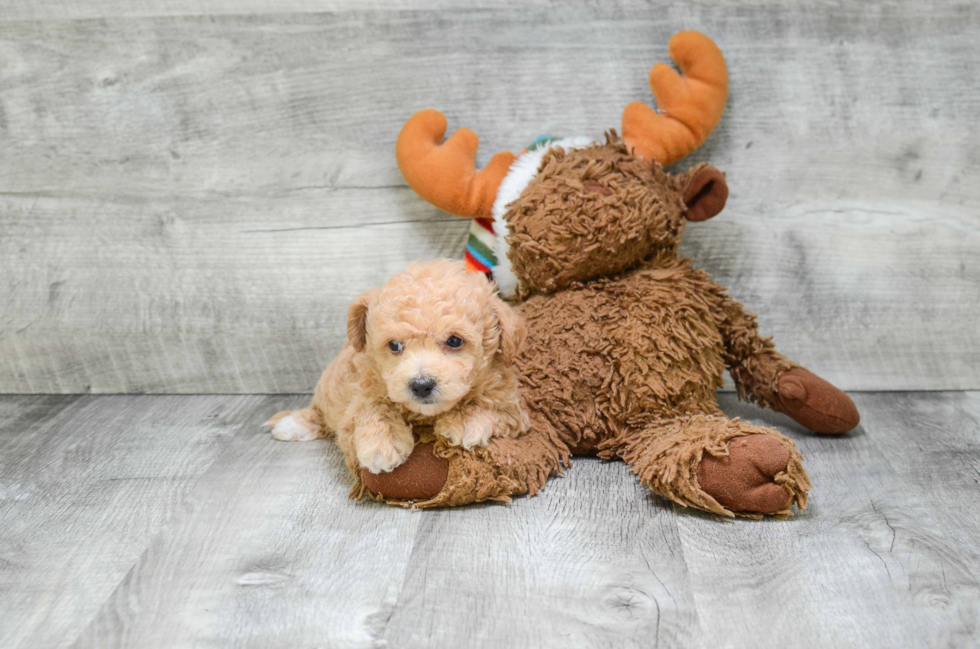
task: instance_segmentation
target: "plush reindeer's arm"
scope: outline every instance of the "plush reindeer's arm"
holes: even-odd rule
[[[755,315],[747,312],[741,304],[720,291],[721,303],[720,329],[725,345],[725,362],[736,385],[739,398],[785,413],[801,424],[817,432],[833,434],[847,432],[859,424],[859,414],[853,402],[845,393],[776,351],[772,340],[759,334]]]
[[[724,360],[736,385],[739,398],[773,409],[778,409],[776,386],[779,377],[787,371],[800,366],[777,352],[771,338],[760,336],[755,315],[745,311],[743,305],[724,294],[721,301],[722,315],[720,322],[720,329],[725,345]]]

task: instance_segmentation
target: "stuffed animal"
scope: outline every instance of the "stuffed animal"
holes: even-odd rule
[[[810,484],[795,443],[774,429],[728,418],[719,410],[716,394],[726,368],[734,379],[739,397],[786,414],[816,432],[831,434],[852,430],[860,420],[856,407],[843,392],[777,352],[771,339],[759,335],[755,316],[677,251],[687,221],[703,221],[720,213],[729,195],[724,174],[703,163],[676,175],[663,170],[700,146],[719,121],[727,98],[727,69],[721,52],[707,36],[688,30],[672,37],[668,49],[682,74],[661,63],[653,67],[649,80],[660,112],[638,102],[626,106],[621,135],[609,130],[603,143],[584,138],[540,139],[519,156],[499,152],[480,172],[474,168],[478,139],[472,131],[459,129],[443,144],[447,120],[435,110],[419,111],[404,126],[397,143],[397,161],[410,186],[425,200],[453,214],[474,219],[466,257],[470,268],[493,275],[503,295],[513,297],[527,320],[527,340],[514,359],[532,429],[520,438],[493,439],[487,446],[468,450],[455,447],[420,428],[414,452],[405,463],[387,474],[361,473],[360,483],[374,498],[421,507],[462,504],[536,493],[550,476],[566,467],[570,456],[584,454],[626,461],[645,486],[677,503],[727,516],[790,515],[793,505],[804,509]]]

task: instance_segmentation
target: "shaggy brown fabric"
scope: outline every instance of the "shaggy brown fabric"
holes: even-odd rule
[[[532,416],[532,430],[518,439],[493,437],[487,446],[467,451],[461,447],[449,445],[444,439],[436,438],[429,429],[421,432],[420,443],[432,447],[435,456],[448,461],[448,479],[444,479],[444,487],[434,495],[420,493],[398,494],[380,488],[366,492],[373,498],[408,507],[427,508],[451,505],[459,505],[488,500],[509,501],[512,496],[526,494],[533,496],[543,487],[550,476],[569,466],[571,453],[552,428],[539,418]],[[426,480],[430,477],[417,474],[433,470],[430,465],[408,468],[413,475],[408,480]],[[391,474],[398,474],[403,468],[398,466]]]
[[[719,292],[721,296],[719,327],[725,341],[724,361],[736,386],[739,398],[776,410],[777,400],[777,384],[780,376],[789,370],[801,367],[777,352],[771,338],[760,336],[755,315],[746,311],[740,303]]]
[[[764,466],[770,484],[778,485],[786,494],[780,509],[763,512],[785,517],[791,514],[790,506],[795,502],[801,509],[805,508],[810,484],[802,463],[802,457],[793,442],[773,429],[754,425],[736,420],[729,420],[720,414],[714,415],[694,415],[657,423],[606,442],[602,446],[601,457],[620,457],[629,464],[645,486],[679,504],[699,508],[726,516],[738,515],[756,517],[761,511],[751,509],[754,490],[765,483],[719,477],[710,494],[698,481],[699,470],[704,456],[719,457],[735,452],[739,461],[748,467]],[[762,444],[736,451],[731,447],[745,436],[767,435],[786,450],[782,465],[772,462],[771,449]],[[727,504],[737,507],[734,511],[717,500],[715,495],[722,495]]]
[[[713,286],[705,273],[691,268],[689,262],[665,255],[624,276],[580,283],[553,294],[536,295],[522,304],[529,334],[515,363],[529,410],[538,412],[557,429],[566,443],[581,450],[614,436],[620,436],[668,417],[691,413],[717,412],[716,393],[722,382],[724,344],[715,320],[717,301],[712,292]]]
[[[607,145],[566,152],[560,148],[553,149],[543,158],[540,172],[510,208],[505,218],[510,226],[510,259],[524,296],[532,292],[552,292],[573,283],[620,272],[638,264],[654,249],[677,241],[684,224],[683,213],[686,207],[677,192],[672,191],[672,181],[659,165],[650,165],[630,155],[625,146],[613,140],[615,134],[610,132]],[[598,186],[609,191],[595,191]]]
[[[721,173],[702,164],[674,177],[632,156],[611,131],[606,144],[573,151],[551,150],[542,160],[540,171],[505,214],[511,260],[527,325],[527,338],[515,361],[533,430],[519,439],[493,439],[487,448],[467,451],[436,440],[433,454],[449,460],[448,478],[439,493],[430,499],[387,499],[417,506],[456,505],[538,491],[548,476],[562,469],[571,453],[623,459],[650,489],[681,504],[729,516],[789,515],[793,505],[803,509],[810,484],[794,443],[773,429],[727,419],[718,409],[716,395],[726,368],[734,378],[740,398],[783,411],[810,425],[829,426],[838,414],[848,424],[847,397],[777,353],[771,340],[759,334],[756,319],[706,274],[676,253],[687,217],[707,218],[721,209],[728,192]]]

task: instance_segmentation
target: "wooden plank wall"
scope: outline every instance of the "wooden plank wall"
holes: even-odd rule
[[[159,3],[118,1],[13,0],[0,9],[0,393],[138,392],[299,392],[311,390],[323,367],[343,344],[345,307],[361,291],[378,284],[412,259],[461,255],[467,224],[426,205],[407,188],[394,162],[393,144],[403,120],[429,105],[445,110],[452,128],[468,125],[481,135],[480,163],[500,149],[520,150],[541,133],[597,135],[618,124],[622,108],[633,99],[652,101],[645,79],[652,63],[665,59],[668,37],[681,28],[701,29],[715,38],[730,61],[731,94],[726,115],[710,141],[685,164],[707,159],[727,172],[732,194],[724,215],[689,229],[683,248],[754,310],[783,351],[848,390],[980,389],[980,83],[980,6],[919,0],[885,4],[764,1],[738,7],[706,3],[570,2],[557,9],[544,2],[490,3],[327,0],[166,0]]]

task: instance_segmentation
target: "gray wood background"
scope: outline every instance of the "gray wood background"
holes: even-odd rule
[[[640,486],[624,464],[583,459],[536,498],[419,513],[346,498],[350,485],[341,454],[330,440],[292,445],[273,441],[259,426],[275,410],[301,406],[307,396],[0,396],[0,646],[7,647],[442,647],[705,647],[976,647],[980,642],[980,430],[980,392],[856,394],[864,421],[858,431],[841,437],[813,436],[783,417],[722,397],[726,413],[779,427],[799,444],[814,482],[810,508],[788,521],[727,520],[674,506]]]
[[[402,122],[419,107],[440,107],[453,127],[470,126],[482,136],[481,162],[500,149],[519,150],[541,133],[598,135],[617,124],[630,100],[653,101],[645,82],[651,64],[666,57],[666,42],[677,29],[698,28],[716,39],[730,63],[731,95],[726,115],[710,141],[688,161],[708,160],[727,172],[733,195],[723,216],[688,230],[684,249],[757,313],[782,350],[847,390],[979,389],[980,385],[980,46],[980,6],[916,0],[901,3],[754,1],[740,7],[703,2],[531,2],[277,0],[7,0],[0,7],[0,393],[138,392],[303,392],[311,390],[320,372],[343,343],[345,308],[352,298],[417,258],[461,255],[467,224],[426,205],[406,187],[394,161],[393,144]]]

